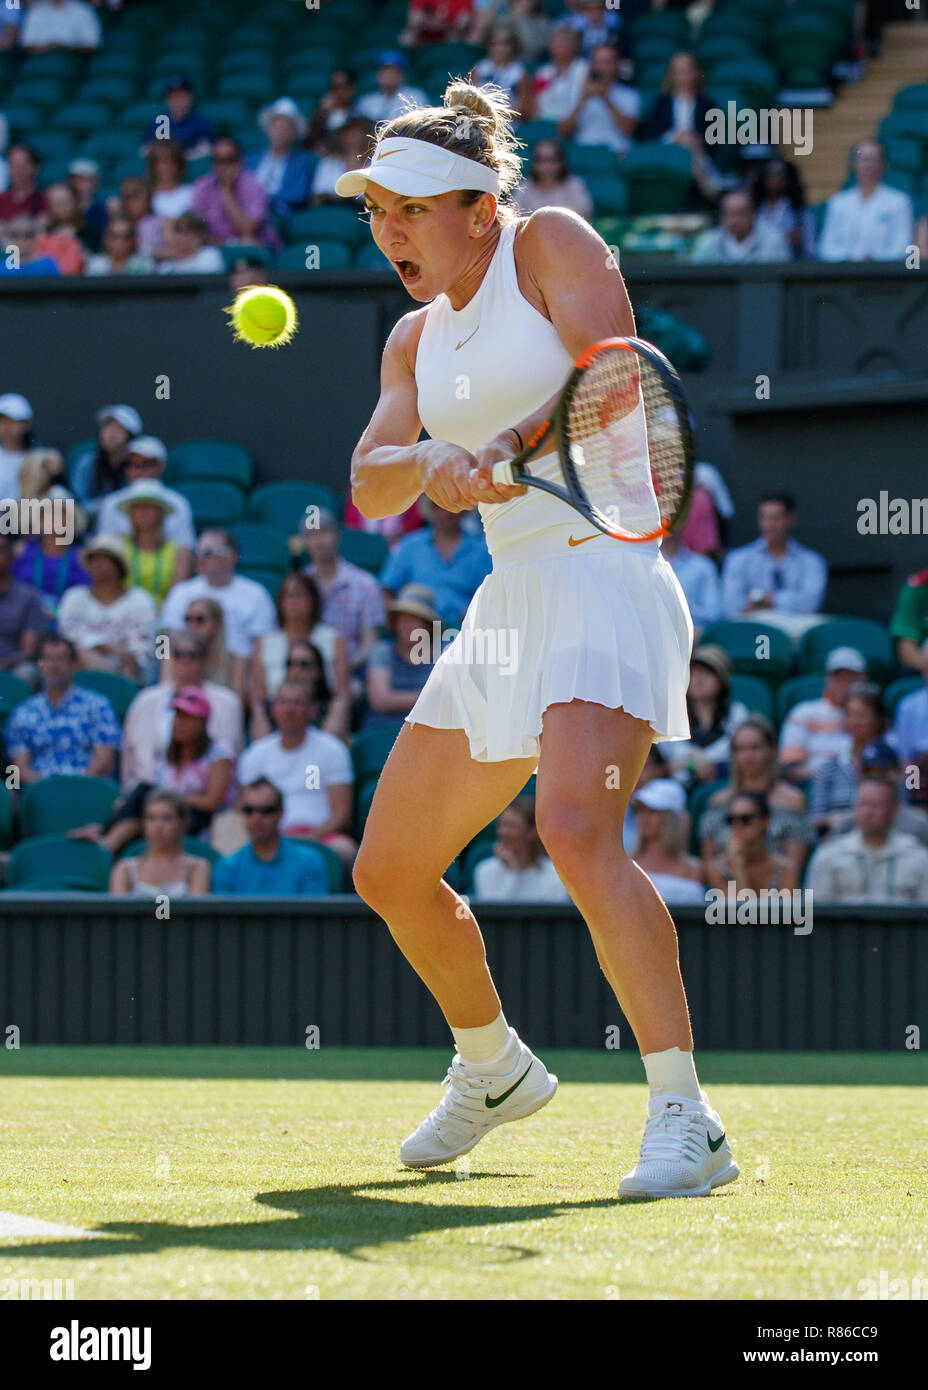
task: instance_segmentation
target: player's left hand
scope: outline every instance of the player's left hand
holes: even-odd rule
[[[495,484],[492,477],[493,465],[498,462],[516,457],[518,450],[512,436],[505,433],[473,452],[479,466],[471,474],[471,481],[475,506],[479,503],[500,503],[510,501],[525,494],[527,490],[526,486],[521,484],[511,486]]]

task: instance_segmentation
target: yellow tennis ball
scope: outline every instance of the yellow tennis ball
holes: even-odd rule
[[[289,295],[277,286],[246,286],[238,292],[232,305],[225,310],[231,317],[235,340],[247,342],[254,347],[276,347],[290,343],[299,324],[296,308]]]

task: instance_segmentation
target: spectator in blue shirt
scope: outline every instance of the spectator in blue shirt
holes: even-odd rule
[[[921,669],[926,685],[904,696],[896,707],[893,732],[900,759],[907,777],[912,767],[918,768],[918,776],[914,779],[910,777],[907,783],[911,800],[921,805],[928,805],[928,639],[920,648]]]
[[[388,598],[392,598],[405,585],[411,583],[425,586],[433,592],[436,608],[446,622],[458,625],[476,591],[491,569],[491,561],[483,536],[469,536],[462,531],[461,514],[447,511],[423,497],[419,505],[429,519],[429,525],[403,538],[388,558],[380,575],[380,583]]]
[[[770,609],[799,614],[811,614],[821,610],[828,578],[827,564],[822,556],[794,541],[790,534],[796,522],[796,504],[789,494],[769,494],[761,499],[758,510],[758,528],[761,534],[757,540],[729,552],[724,561],[722,572],[723,607],[726,618],[735,618],[750,613],[760,616]]]
[[[440,653],[440,626],[437,632],[434,625],[440,619],[433,606],[431,591],[419,584],[405,585],[388,607],[388,622],[392,636],[376,643],[368,658],[366,680],[367,707],[361,726],[362,733],[376,727],[393,727],[398,731],[406,716],[413,707],[430,674],[434,660]]]
[[[18,766],[21,785],[26,786],[55,774],[112,777],[121,736],[119,724],[110,702],[97,692],[74,685],[73,680],[78,663],[75,645],[63,636],[48,634],[40,642],[38,662],[44,685],[42,692],[27,699],[13,711],[6,726],[5,738],[9,759]]]
[[[679,535],[669,534],[662,541],[662,553],[671,565],[683,591],[689,606],[695,629],[699,630],[722,618],[722,591],[718,569],[708,556],[694,552],[680,542]]]
[[[212,889],[215,894],[255,896],[322,896],[329,892],[327,868],[322,853],[314,846],[280,836],[279,825],[283,812],[283,800],[280,790],[266,778],[260,777],[244,786],[241,793],[240,809],[245,818],[249,843],[235,853],[220,860],[213,868]]]
[[[286,221],[296,209],[307,205],[316,160],[298,146],[307,133],[307,120],[291,98],[282,97],[259,112],[258,122],[269,138],[267,147],[246,157],[246,167],[256,174],[269,198],[272,212]]]
[[[143,135],[143,147],[145,151],[157,139],[171,139],[179,141],[186,151],[189,160],[209,154],[214,134],[210,123],[194,109],[194,89],[189,79],[181,74],[174,74],[165,82],[165,98],[169,120],[169,129],[164,129],[164,115],[158,115],[151,120]]]
[[[0,255],[0,275],[55,276],[60,274],[58,264],[49,256],[35,256],[36,224],[32,217],[20,216],[8,223],[3,239],[3,251]]]

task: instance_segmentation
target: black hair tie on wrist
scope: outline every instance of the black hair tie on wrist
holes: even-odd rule
[[[519,441],[520,452],[524,451],[524,446],[521,435],[518,430],[514,427],[510,427],[511,431],[516,434],[517,438]]]

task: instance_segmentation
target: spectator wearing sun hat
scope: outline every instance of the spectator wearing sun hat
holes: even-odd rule
[[[417,87],[404,85],[408,70],[408,62],[404,53],[399,50],[386,50],[379,55],[376,72],[376,78],[378,90],[360,97],[353,112],[375,123],[386,120],[391,120],[405,111],[407,102],[417,106],[428,106],[428,98],[424,91]]]
[[[705,897],[701,862],[685,852],[689,826],[686,811],[686,794],[679,782],[669,778],[655,778],[632,794],[631,804],[636,820],[636,843],[631,857],[651,880],[665,902],[703,904]]]
[[[688,781],[715,780],[725,775],[728,769],[731,735],[749,716],[749,711],[743,703],[731,697],[732,662],[728,653],[716,644],[705,644],[696,647],[691,658],[690,681],[687,693],[687,706],[691,733],[689,740],[661,743],[661,750],[676,775],[688,774]]]
[[[125,486],[125,465],[129,440],[142,433],[142,420],[137,410],[127,403],[102,406],[96,413],[97,437],[86,445],[71,461],[69,472],[71,487],[77,497],[92,515],[100,505],[103,498]]]
[[[33,412],[30,402],[22,395],[13,391],[0,395],[0,497],[19,497],[19,469],[29,444],[33,421]]]
[[[77,647],[80,666],[84,669],[112,671],[143,683],[153,675],[155,660],[154,647],[157,613],[154,601],[143,589],[128,585],[129,566],[125,542],[121,536],[101,534],[84,546],[81,559],[90,576],[89,585],[77,585],[64,592],[58,612],[58,628]]]
[[[428,679],[437,651],[433,651],[433,624],[439,622],[432,591],[424,585],[412,583],[403,586],[396,597],[387,604],[387,621],[392,638],[378,641],[369,654],[366,667],[366,710],[361,727],[363,731],[379,727],[394,727],[398,730]]]
[[[170,508],[165,517],[165,538],[178,546],[192,550],[196,543],[196,533],[190,503],[181,493],[164,485],[162,478],[167,464],[167,449],[161,440],[153,436],[139,434],[127,444],[124,466],[126,486],[108,496],[101,504],[97,514],[98,529],[111,533],[130,535],[131,525],[127,512],[120,505],[127,497],[132,485],[141,481],[157,483]]]
[[[159,607],[173,586],[191,577],[193,566],[193,548],[180,546],[166,537],[166,521],[171,512],[171,503],[166,491],[158,481],[142,479],[131,484],[117,504],[118,511],[129,520],[130,534],[125,543],[132,582],[150,594]]]
[[[851,687],[866,680],[866,663],[862,654],[854,648],[844,646],[833,649],[826,658],[824,688],[820,698],[800,702],[791,709],[781,729],[779,744],[779,761],[792,778],[799,780],[812,777],[829,758],[849,753],[853,740],[846,728],[844,706]]]
[[[244,163],[256,176],[268,195],[272,212],[286,220],[296,208],[305,207],[309,198],[314,162],[310,155],[298,147],[306,135],[308,121],[291,97],[284,96],[263,109],[258,115],[258,122],[269,138],[267,147],[248,156]]]

